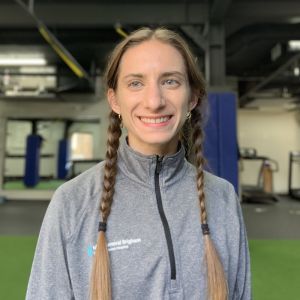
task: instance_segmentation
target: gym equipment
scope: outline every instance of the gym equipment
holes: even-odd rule
[[[261,161],[261,165],[258,177],[257,186],[242,186],[242,201],[245,202],[252,203],[275,202],[279,201],[279,197],[273,192],[273,173],[278,171],[279,169],[277,161],[265,156],[258,156],[255,148],[241,148],[239,153],[241,160],[250,160],[254,161],[256,160]]]
[[[290,152],[289,155],[289,171],[288,186],[289,196],[295,199],[300,200],[300,184],[297,188],[293,187],[293,165],[298,164],[300,165],[300,152]]]
[[[64,134],[63,138],[59,142],[58,150],[57,169],[57,175],[58,179],[65,179],[68,177],[68,173],[71,165],[69,161],[70,155],[70,146],[69,133],[69,129],[73,122],[72,120],[66,120],[64,123]]]
[[[42,138],[40,135],[36,134],[32,134],[27,137],[26,144],[25,168],[24,180],[24,184],[28,187],[33,187],[38,184],[39,180],[39,173],[40,151],[40,147],[42,142]]]
[[[69,149],[69,143],[68,139],[63,139],[59,141],[58,156],[58,162],[57,160],[58,165],[57,169],[58,174],[57,175],[58,179],[65,179],[67,175],[68,171],[69,167],[68,169]]]

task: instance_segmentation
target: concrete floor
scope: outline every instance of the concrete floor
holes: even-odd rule
[[[279,202],[269,202],[262,204],[256,203],[243,203],[242,205],[243,213],[248,235],[250,239],[300,239],[300,200],[295,200],[285,196],[279,196]]]
[[[263,204],[255,203],[242,203],[242,207],[248,235],[249,239],[300,239],[300,202],[286,197],[280,197],[280,201],[275,203],[270,203]],[[0,235],[37,235],[39,231],[44,214],[49,203],[48,201],[8,201],[0,205]]]
[[[0,235],[38,235],[39,231],[44,215],[50,201],[19,201],[9,200],[0,205]]]

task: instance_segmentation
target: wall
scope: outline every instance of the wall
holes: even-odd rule
[[[104,158],[106,146],[109,106],[105,100],[97,101],[94,96],[90,97],[87,95],[77,95],[72,97],[73,101],[70,99],[62,101],[36,100],[21,99],[17,100],[6,100],[0,99],[0,182],[0,197],[7,197],[8,199],[31,200],[50,200],[53,191],[35,190],[3,190],[3,178],[5,175],[10,176],[21,176],[24,172],[24,162],[21,157],[18,162],[5,159],[5,152],[11,148],[11,144],[7,149],[6,140],[8,119],[12,118],[15,119],[28,119],[33,118],[44,119],[38,130],[46,139],[41,150],[43,154],[57,154],[57,142],[63,135],[63,124],[62,120],[69,119],[81,121],[84,120],[93,120],[89,129],[86,123],[76,122],[71,130],[82,131],[84,132],[89,131],[94,135],[94,159]],[[56,176],[56,157],[52,158],[41,158],[40,171],[42,176]],[[19,148],[20,155],[25,154],[25,140],[23,137],[22,140],[15,143],[21,143],[24,147]],[[20,133],[20,129],[11,131],[16,134]],[[101,120],[95,124],[94,120]],[[53,121],[49,123],[49,118]],[[100,98],[99,94],[96,98]]]
[[[72,132],[88,132],[93,134],[94,142],[94,158],[97,159],[103,158],[105,154],[107,123],[108,107],[106,101],[81,103],[73,102],[49,102],[23,101],[0,101],[0,119],[4,125],[0,128],[4,130],[1,136],[1,144],[3,147],[1,154],[0,166],[2,170],[1,175],[12,176],[21,176],[24,172],[24,158],[5,158],[5,152],[14,155],[25,155],[25,150],[26,136],[30,133],[31,129],[29,122],[18,122],[6,120],[10,118],[18,119],[27,118],[35,118],[44,119],[46,120],[38,123],[38,133],[42,135],[45,139],[41,149],[41,154],[53,154],[54,158],[41,158],[40,171],[40,176],[56,176],[56,165],[58,141],[63,137],[64,126],[63,120],[69,118],[75,120],[69,131],[71,136]],[[99,122],[84,123],[80,121],[87,121],[89,120],[99,120]]]
[[[238,112],[238,135],[240,147],[251,147],[257,149],[258,155],[267,156],[279,162],[279,172],[274,173],[274,191],[277,193],[288,193],[288,163],[290,151],[300,151],[300,130],[299,111],[269,110],[254,110],[240,109]],[[256,184],[260,165],[258,162],[248,161],[242,162],[243,168],[240,173],[240,180],[242,184],[251,185]],[[300,184],[300,166],[295,167],[295,176],[293,181]]]

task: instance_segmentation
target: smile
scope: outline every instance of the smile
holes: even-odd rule
[[[139,117],[142,122],[149,124],[158,124],[167,122],[172,116],[165,116],[163,117],[154,118],[144,117]]]

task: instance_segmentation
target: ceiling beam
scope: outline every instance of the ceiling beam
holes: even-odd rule
[[[210,21],[214,23],[217,23],[224,22],[225,17],[232,1],[233,0],[214,0],[211,7],[210,12]]]
[[[226,15],[226,19],[231,20],[242,20],[246,19],[251,21],[260,20],[265,22],[274,21],[282,21],[299,22],[300,1],[287,0],[285,1],[253,1],[250,0],[246,1],[235,1],[231,8]]]
[[[61,4],[39,4],[36,2],[34,10],[36,15],[49,26],[53,25],[60,26],[78,27],[101,26],[111,26],[117,23],[124,25],[158,24],[163,25],[200,24],[207,22],[208,18],[208,5],[204,3],[172,4],[80,4],[75,3],[71,5]],[[25,26],[30,27],[34,25],[31,19],[21,8],[14,4],[0,5],[0,26]]]
[[[267,23],[262,24],[253,24],[244,27],[227,38],[227,46],[226,48],[227,58],[232,57],[245,49],[249,49],[256,43],[261,41],[282,42],[286,42],[293,39],[300,39],[300,24],[287,24]]]
[[[243,95],[239,98],[239,103],[240,107],[244,107],[247,104],[252,101],[251,97],[252,95],[260,90],[278,76],[282,73],[288,68],[300,59],[300,53],[298,53],[293,56],[286,62],[280,66],[280,67],[258,83]]]
[[[188,25],[182,25],[180,28],[196,45],[204,51],[204,52],[208,50],[208,42],[201,31],[201,27],[200,29],[194,26]]]

